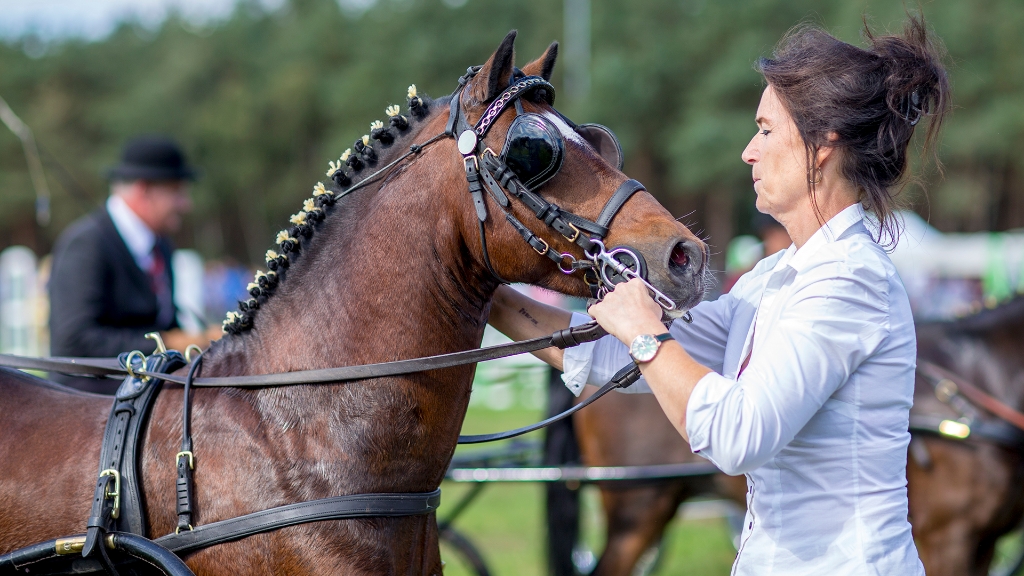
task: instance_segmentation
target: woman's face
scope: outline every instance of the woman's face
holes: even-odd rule
[[[751,167],[757,208],[760,212],[770,214],[784,224],[809,204],[806,148],[794,122],[770,84],[763,92],[755,117],[758,130],[744,150],[741,157]]]

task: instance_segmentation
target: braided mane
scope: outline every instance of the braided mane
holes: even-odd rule
[[[415,85],[410,85],[407,95],[408,116],[402,115],[399,105],[389,105],[386,110],[389,120],[387,126],[379,119],[370,124],[370,133],[356,140],[351,148],[345,150],[337,161],[330,161],[326,174],[330,179],[327,185],[320,181],[314,186],[312,197],[305,200],[301,210],[289,218],[290,225],[276,236],[277,250],[268,250],[266,254],[267,271],[257,270],[254,280],[246,286],[250,298],[239,302],[239,310],[228,312],[222,326],[226,334],[237,335],[251,329],[258,310],[274,292],[284,278],[289,267],[299,254],[304,241],[311,238],[317,227],[337,201],[350,189],[374,173],[362,171],[376,166],[383,160],[371,141],[375,141],[379,149],[388,150],[387,156],[391,156],[391,146],[408,138],[411,125],[428,117],[433,101],[427,96],[419,96]]]

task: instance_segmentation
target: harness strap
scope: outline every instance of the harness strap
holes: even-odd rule
[[[530,246],[538,253],[543,256],[547,257],[557,264],[560,264],[562,260],[560,253],[551,249],[546,241],[537,236],[510,213],[506,213],[506,219]]]
[[[619,370],[608,383],[602,386],[599,390],[582,402],[554,416],[531,425],[503,432],[479,435],[459,435],[458,444],[470,444],[490,442],[519,436],[543,428],[568,417],[589,405],[616,388],[627,388],[638,380],[642,375],[638,365],[634,363],[630,363]]]
[[[602,210],[596,222],[599,226],[610,227],[612,220],[627,200],[635,193],[646,188],[641,183],[633,179],[629,179],[622,183],[616,191],[610,198]]]
[[[485,221],[478,221],[478,225],[481,244],[485,265],[489,273],[499,282],[506,285],[511,284],[511,283],[498,274],[491,262],[489,256],[489,251],[487,247]]]
[[[492,175],[488,169],[480,170],[480,175],[486,185],[488,190],[497,203],[503,208],[508,208],[510,205],[510,201]]]
[[[50,357],[38,358],[4,354],[0,354],[0,366],[22,369],[37,370],[73,375],[101,377],[110,376],[124,377],[126,371],[115,358],[107,359],[64,357]]]
[[[581,232],[585,232],[603,239],[609,232],[608,227],[563,210],[556,204],[549,202],[523,185],[509,167],[487,149],[481,156],[481,173],[488,173],[511,193],[519,199],[542,221],[567,239],[577,244],[586,251],[593,250],[594,245],[589,237]],[[608,210],[607,203],[602,213]],[[617,197],[613,195],[609,203]]]
[[[553,86],[541,77],[535,76],[527,76],[515,82],[500,93],[485,110],[481,117],[476,124],[474,130],[481,139],[485,136],[495,121],[508,106],[524,94],[541,86],[546,89],[548,96],[547,100],[549,104],[553,103],[555,94]]]
[[[595,321],[557,331],[548,336],[459,352],[389,362],[334,368],[249,376],[195,378],[191,384],[196,387],[261,387],[312,384],[375,378],[446,368],[501,358],[534,351],[553,346],[564,349],[567,342],[576,342],[572,346],[598,339],[607,334]],[[0,365],[15,368],[41,369],[76,374],[81,365],[76,358],[56,358],[43,362],[45,368],[38,367],[42,359],[0,354]],[[136,371],[138,375],[155,377],[165,381],[183,384],[187,378],[175,375]],[[124,375],[125,370],[107,362],[111,366],[108,373]]]
[[[177,472],[176,487],[176,510],[178,517],[177,531],[186,530],[192,530],[193,496],[193,477],[195,466],[195,460],[190,429],[190,397],[191,385],[202,362],[202,351],[191,365],[187,374],[183,391],[183,406],[182,441],[180,450],[176,456],[176,468]]]
[[[465,173],[474,206],[478,219],[481,223],[486,221],[487,217],[487,212],[486,203],[483,196],[483,186],[480,180],[480,175],[477,162],[475,157],[465,158]]]
[[[145,519],[139,483],[137,446],[150,408],[161,383],[161,379],[129,374],[116,392],[111,414],[107,421],[101,446],[99,471],[94,492],[94,498],[87,524],[86,540],[82,553],[86,557],[96,551],[102,534],[113,529],[141,534],[145,534]],[[118,361],[123,368],[141,369],[143,364],[148,371],[158,372],[177,369],[185,363],[178,351],[168,351],[132,363],[133,357],[142,358],[139,354],[122,354]]]
[[[267,532],[294,525],[329,520],[375,517],[398,517],[431,514],[436,510],[440,503],[440,488],[430,492],[418,493],[405,493],[357,494],[320,499],[307,502],[285,505],[196,527],[192,530],[168,535],[155,539],[154,542],[180,555],[218,544],[241,539],[255,534]]]

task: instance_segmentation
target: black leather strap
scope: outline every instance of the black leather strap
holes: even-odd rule
[[[633,179],[629,179],[622,183],[609,199],[602,210],[596,222],[599,226],[610,227],[612,220],[622,207],[627,200],[635,193],[646,188],[641,183]]]
[[[192,385],[198,387],[260,387],[324,383],[366,379],[405,374],[451,367],[495,359],[538,350],[555,345],[555,341],[565,341],[559,334],[566,330],[582,334],[587,332],[583,329],[597,323],[591,323],[557,332],[552,335],[490,347],[428,357],[364,365],[264,375],[205,378],[196,378]],[[168,376],[167,381],[183,381],[182,377]]]
[[[178,523],[177,531],[192,529],[192,515],[194,511],[193,484],[193,476],[196,462],[194,454],[190,429],[190,399],[191,385],[202,363],[203,353],[201,352],[192,362],[186,377],[183,391],[182,426],[182,442],[176,458],[176,491]]]
[[[474,157],[471,163],[468,158],[465,162],[465,172],[474,207],[477,217],[480,222],[485,222],[487,218],[487,210],[486,203],[483,196],[483,188],[478,167]]]
[[[511,214],[506,212],[506,219],[527,243],[539,254],[547,257],[557,264],[560,264],[562,259],[560,254],[556,251],[552,250],[548,244],[542,239],[536,235]]]
[[[263,387],[314,384],[366,379],[398,375],[451,367],[501,358],[534,351],[557,345],[555,341],[562,341],[560,334],[569,331],[577,332],[586,327],[594,327],[596,323],[590,323],[556,332],[549,336],[459,352],[419,358],[372,364],[264,375],[196,378],[191,385],[198,387]],[[9,355],[0,358],[0,365],[15,368],[33,368],[37,359]],[[48,370],[60,372],[78,370],[79,363],[47,362]],[[185,384],[185,377],[168,374],[153,374],[142,371],[142,375],[153,375],[164,381]],[[123,368],[110,372],[124,374]]]
[[[35,370],[82,376],[94,376],[98,377],[113,376],[122,377],[127,373],[116,359],[81,358],[71,357],[54,357],[38,358],[4,354],[0,354],[0,366],[22,369]]]
[[[554,416],[531,425],[503,432],[479,435],[459,435],[458,444],[470,444],[491,442],[518,436],[543,428],[568,417],[589,405],[616,388],[627,388],[638,380],[642,375],[638,366],[633,362],[618,371],[609,382],[602,386],[599,390],[582,402]]]
[[[100,463],[92,507],[87,523],[86,541],[82,553],[87,556],[94,552],[103,533],[116,530],[144,534],[145,526],[143,503],[139,488],[137,447],[150,408],[161,383],[159,379],[128,376],[116,392],[113,407],[105,429],[101,447]],[[185,362],[177,351],[170,351],[145,358],[146,371],[157,373],[181,367]],[[132,355],[123,354],[119,358],[120,365],[127,368]],[[139,362],[130,368],[141,368],[143,363]]]
[[[440,488],[431,492],[413,493],[359,494],[328,498],[281,506],[242,516],[196,527],[192,530],[157,538],[155,542],[180,555],[221,543],[237,540],[255,534],[266,532],[293,525],[326,520],[373,517],[397,517],[430,514],[440,505]]]
[[[492,175],[489,170],[485,169],[480,170],[480,175],[488,190],[493,198],[502,208],[508,208],[510,205],[510,201]]]
[[[517,80],[513,77],[514,82],[496,97],[485,110],[473,129],[481,139],[485,136],[495,121],[508,106],[527,93],[542,87],[547,90],[549,104],[553,103],[555,91],[552,85],[541,77],[535,76],[527,76]]]

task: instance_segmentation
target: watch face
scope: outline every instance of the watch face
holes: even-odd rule
[[[636,337],[631,344],[630,349],[631,354],[637,362],[644,362],[649,361],[654,358],[658,350],[660,343],[652,334],[643,334]]]

